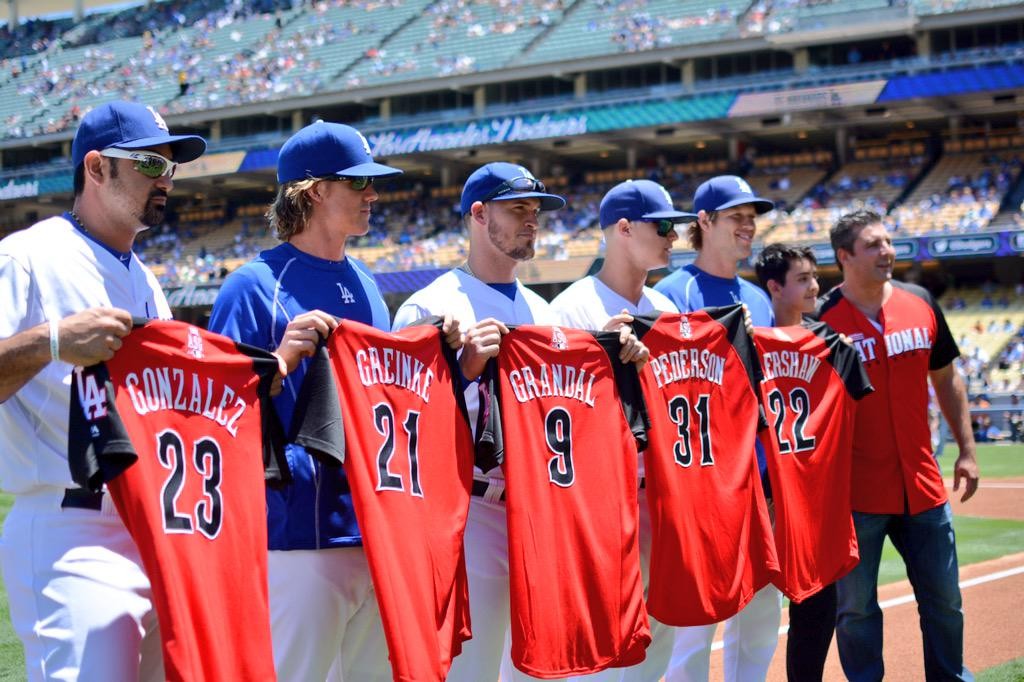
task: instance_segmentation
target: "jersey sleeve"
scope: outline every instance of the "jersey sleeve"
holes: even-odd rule
[[[310,363],[298,395],[292,420],[292,432],[287,434],[287,440],[303,446],[310,452],[318,456],[325,464],[339,465],[345,461],[345,440],[342,407],[332,372],[330,359],[325,346],[321,346]]]
[[[269,350],[273,344],[268,335],[273,333],[270,317],[270,307],[273,301],[263,301],[259,282],[243,268],[229,276],[222,286],[214,303],[209,322],[207,326],[208,330],[229,337],[233,340]]]
[[[497,360],[492,357],[487,363],[478,384],[480,408],[478,414],[477,434],[475,451],[476,465],[485,473],[498,466],[504,461],[504,449],[500,402],[500,379]]]
[[[292,479],[285,452],[286,440],[283,427],[271,397],[271,387],[276,376],[281,369],[279,358],[271,353],[247,344],[235,343],[238,350],[252,358],[254,372],[260,377],[257,392],[260,408],[262,435],[261,441],[262,447],[265,482],[274,487],[290,483]]]
[[[843,381],[847,392],[857,401],[874,391],[859,355],[851,344],[847,342],[827,324],[822,322],[807,324],[807,328],[824,341],[829,350],[829,362]]]
[[[636,365],[632,362],[624,363],[618,359],[620,347],[618,332],[599,332],[594,335],[607,353],[611,363],[623,410],[631,432],[636,442],[637,451],[641,452],[647,449],[650,422]]]
[[[654,327],[662,312],[652,312],[649,313],[633,316],[632,328],[638,339],[642,341],[643,337]]]
[[[102,363],[84,368],[78,368],[73,372],[68,427],[68,462],[72,479],[79,485],[94,492],[101,490],[104,484],[119,475],[136,461],[137,455],[113,399],[114,389],[106,365]]]
[[[934,370],[942,368],[949,364],[960,356],[960,351],[949,327],[944,314],[934,297],[926,291],[928,301],[934,313],[936,321],[936,342],[932,349],[929,364],[929,369]]]
[[[0,253],[0,312],[0,338],[7,338],[26,329],[29,316],[29,308],[34,305],[33,297],[36,295],[33,291],[31,276],[25,267],[15,258],[8,254]]]
[[[414,302],[410,299],[403,303],[395,313],[392,325],[392,330],[396,331],[408,326],[415,324],[419,321],[432,315],[431,311]]]

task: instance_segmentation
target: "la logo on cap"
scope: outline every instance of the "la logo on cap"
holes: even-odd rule
[[[362,144],[364,150],[367,156],[372,156],[371,148],[368,141],[362,133],[356,130],[356,134],[357,134]]]
[[[522,166],[518,166],[519,170],[522,174],[523,177],[533,180],[535,180],[534,176],[529,169]]]
[[[165,121],[161,115],[151,106],[145,107],[151,112],[154,118],[155,124],[161,129],[165,131],[169,132],[169,129]]]
[[[741,178],[735,177],[739,190],[744,193],[749,194],[753,194],[753,190],[747,182]]]

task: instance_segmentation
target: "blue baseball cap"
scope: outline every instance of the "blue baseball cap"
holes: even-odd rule
[[[670,194],[663,186],[650,180],[641,179],[624,181],[610,189],[601,200],[599,211],[601,227],[611,226],[621,219],[653,222],[663,220],[669,220],[675,223],[694,222],[698,217],[694,214],[675,210]]]
[[[762,214],[774,209],[774,202],[755,195],[750,185],[743,179],[737,176],[729,175],[724,175],[711,178],[700,185],[697,189],[694,196],[694,211],[717,211],[745,204],[753,204],[757,214]]]
[[[280,149],[277,166],[277,176],[280,183],[310,178],[319,178],[333,175],[341,177],[388,177],[403,174],[402,170],[374,162],[368,141],[359,131],[348,125],[322,121],[318,121],[303,128],[290,137]]]
[[[561,196],[547,193],[544,184],[535,178],[527,168],[515,164],[503,162],[492,162],[481,167],[471,174],[464,185],[461,197],[461,212],[463,216],[469,214],[472,206],[476,202],[498,201],[528,198],[540,198],[540,210],[545,211],[556,210],[565,206],[566,200]]]
[[[115,101],[94,108],[83,117],[75,135],[72,145],[72,163],[76,169],[89,151],[116,148],[130,150],[150,148],[168,143],[172,148],[175,162],[184,163],[197,159],[206,151],[206,142],[202,137],[194,135],[171,135],[164,119],[153,107],[134,102]]]

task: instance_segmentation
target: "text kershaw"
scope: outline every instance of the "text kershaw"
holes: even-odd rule
[[[808,354],[795,351],[772,351],[764,353],[761,360],[763,375],[763,380],[767,381],[780,377],[787,377],[799,379],[807,383],[811,383],[815,373],[821,363],[820,359]]]

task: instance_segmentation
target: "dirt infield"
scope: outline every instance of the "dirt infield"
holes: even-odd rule
[[[946,480],[946,486],[949,492],[954,517],[958,515],[1017,520],[1024,520],[1024,478],[1014,478],[987,480],[983,478],[980,486],[974,497],[965,503],[958,502],[961,494],[952,492],[952,480]]]
[[[1024,656],[1024,551],[992,560],[961,567],[960,577],[965,616],[965,661],[974,673]],[[886,681],[913,682],[924,679],[921,636],[917,611],[911,587],[906,580],[879,588],[879,601],[883,605]],[[1024,478],[984,481],[975,496],[965,504],[959,503],[959,493],[950,493],[954,515],[1024,520]],[[785,682],[785,653],[786,637],[783,633],[767,679],[773,682]],[[826,665],[825,680],[844,680],[834,641]],[[711,680],[722,680],[722,651],[713,651]],[[784,610],[782,624],[786,626],[789,614]],[[951,489],[951,479],[946,486]]]

